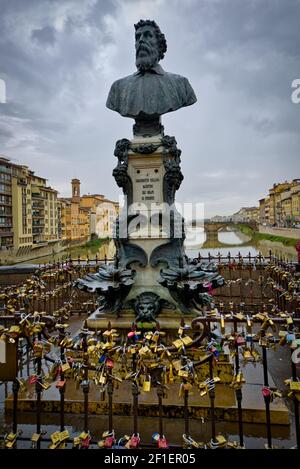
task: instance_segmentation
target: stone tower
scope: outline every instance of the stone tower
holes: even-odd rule
[[[72,202],[75,203],[80,203],[80,180],[76,178],[75,178],[71,180],[72,190]]]

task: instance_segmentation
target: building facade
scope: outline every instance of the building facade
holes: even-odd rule
[[[259,222],[266,225],[282,227],[288,227],[300,222],[300,179],[295,179],[290,182],[285,181],[284,183],[274,184],[272,188],[269,189],[269,195],[265,198],[260,200],[260,205]]]
[[[68,198],[58,198],[58,191],[49,186],[46,178],[37,175],[25,165],[16,164],[4,156],[0,156],[0,250],[13,250],[18,256],[36,247],[40,247],[61,241],[76,241],[83,242],[89,240],[92,234],[96,234],[101,238],[112,237],[113,225],[119,211],[118,203],[105,198],[102,194],[80,196],[80,180],[76,178],[72,179],[71,184],[72,196]]]
[[[0,157],[0,249],[7,249],[13,247],[13,235],[12,200],[12,168],[10,164],[8,159],[4,157]]]
[[[90,227],[91,235],[96,234],[100,238],[110,238],[113,236],[113,232],[115,221],[119,213],[119,204],[116,202],[106,198],[104,197],[106,196],[100,194],[84,195],[81,198],[81,205],[90,209]]]
[[[233,214],[231,218],[233,222],[238,223],[246,223],[253,222],[257,223],[259,219],[260,209],[259,207],[244,207],[239,210],[239,211],[234,214]]]
[[[27,166],[15,164],[6,157],[0,157],[0,245],[1,249],[13,249],[16,251],[33,247],[36,245],[47,244],[58,240],[58,216],[57,191],[47,185],[47,179],[36,175]]]

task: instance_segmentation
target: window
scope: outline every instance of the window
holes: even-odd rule
[[[0,173],[0,181],[6,182],[10,183],[11,181],[11,175],[9,174],[5,174],[1,173],[3,174]]]
[[[12,225],[12,218],[8,217],[6,217],[0,216],[0,226],[4,226],[9,227]]]
[[[0,205],[0,215],[11,215],[12,213],[12,208],[10,207]]]
[[[5,193],[11,194],[11,187],[6,185],[2,183],[0,183],[0,192]]]

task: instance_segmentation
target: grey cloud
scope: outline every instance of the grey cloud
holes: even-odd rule
[[[110,175],[116,162],[112,152],[116,139],[132,136],[132,120],[123,118],[105,108],[106,97],[112,81],[134,71],[134,38],[133,23],[144,17],[155,18],[167,38],[168,51],[162,64],[165,69],[188,77],[198,96],[196,105],[165,116],[163,122],[167,134],[175,135],[182,152],[182,166],[185,177],[177,198],[183,201],[200,200],[205,202],[206,212],[212,215],[221,211],[229,213],[243,205],[255,203],[275,181],[297,177],[300,138],[299,129],[300,105],[292,105],[290,98],[292,79],[300,77],[299,20],[300,2],[295,0],[160,0],[42,0],[1,0],[0,33],[0,74],[7,76],[8,103],[0,107],[0,152],[32,166],[35,171],[49,178],[49,182],[65,195],[71,178],[77,175],[82,181],[82,191],[104,193],[117,199],[119,191]],[[208,176],[219,173],[219,177]]]
[[[13,131],[10,130],[3,127],[0,127],[0,139],[8,139],[12,138],[14,134]]]
[[[36,40],[42,44],[48,44],[52,45],[55,43],[56,39],[55,35],[56,31],[54,27],[50,26],[46,26],[40,29],[33,29],[31,37]]]

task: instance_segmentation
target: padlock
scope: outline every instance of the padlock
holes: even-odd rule
[[[168,449],[169,447],[168,443],[164,435],[163,435],[159,437],[158,442],[158,448],[164,449]]]
[[[262,389],[262,393],[264,398],[268,398],[271,397],[271,391],[269,387],[263,387]]]
[[[151,378],[149,375],[148,378],[144,380],[142,388],[144,392],[150,392],[151,388]]]
[[[135,435],[134,433],[128,442],[125,446],[129,449],[134,449],[138,448],[138,447],[140,443],[140,438],[139,433],[136,433]]]
[[[105,438],[104,445],[105,448],[111,448],[115,442],[115,440],[114,436],[109,436]]]

